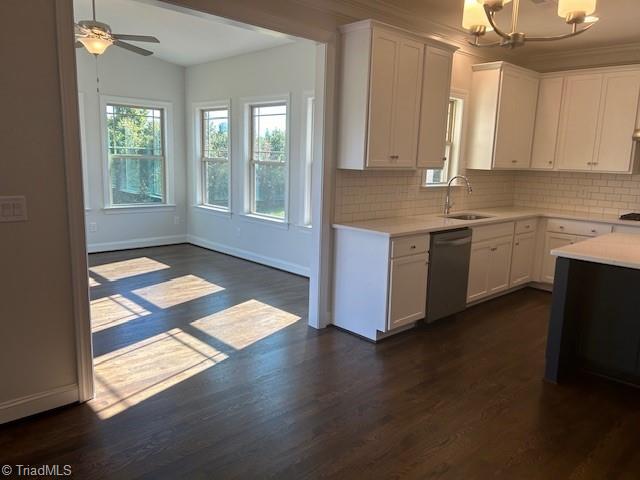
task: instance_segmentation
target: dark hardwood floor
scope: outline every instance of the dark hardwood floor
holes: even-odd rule
[[[478,305],[451,319],[407,332],[375,345],[333,328],[317,331],[306,326],[308,280],[192,246],[179,245],[90,256],[97,398],[86,404],[66,407],[0,427],[0,464],[71,464],[76,479],[168,478],[247,479],[259,478],[456,479],[639,479],[640,471],[640,391],[594,378],[579,378],[563,387],[542,383],[550,294],[527,289]]]

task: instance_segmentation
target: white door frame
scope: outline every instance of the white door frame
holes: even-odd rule
[[[337,32],[308,27],[295,22],[287,22],[286,18],[263,15],[255,10],[244,12],[230,23],[242,22],[251,25],[261,23],[260,28],[269,28],[287,34],[305,38],[318,42],[316,61],[316,104],[324,107],[315,109],[314,156],[312,179],[312,215],[313,219],[309,301],[309,325],[315,328],[325,328],[330,322],[331,306],[332,226],[334,196],[335,154],[335,123],[337,56]],[[92,342],[90,318],[87,251],[85,233],[85,214],[83,192],[80,131],[74,38],[73,0],[55,0],[59,74],[60,78],[67,195],[68,225],[71,260],[79,394],[79,401],[86,401],[94,397]],[[217,15],[215,2],[202,2],[201,11]],[[162,0],[171,5],[173,0]],[[173,5],[177,9],[185,8]]]

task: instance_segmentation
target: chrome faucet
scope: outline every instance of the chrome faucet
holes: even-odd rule
[[[466,184],[469,195],[472,193],[472,188],[467,176],[457,175],[450,179],[448,183],[444,206],[444,215],[448,215],[453,204],[451,201],[451,190],[452,184],[455,180],[459,178],[463,180]]]

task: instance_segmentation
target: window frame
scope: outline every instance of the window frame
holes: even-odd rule
[[[291,109],[290,94],[244,99],[244,128],[245,132],[244,139],[246,170],[245,193],[245,216],[278,224],[289,225],[290,190],[291,120],[292,113]],[[257,107],[276,106],[283,104],[286,108],[285,162],[253,161],[253,109]],[[259,213],[255,211],[255,166],[258,164],[274,165],[283,164],[285,171],[284,218]]]
[[[312,226],[312,193],[311,189],[312,185],[313,166],[314,158],[314,139],[315,119],[316,101],[315,92],[311,91],[304,91],[302,97],[302,113],[303,117],[301,133],[302,185],[303,185],[302,200],[303,209],[301,226],[311,228]]]
[[[102,134],[103,178],[103,210],[138,210],[142,211],[170,207],[174,207],[174,176],[173,127],[173,104],[166,101],[105,95],[100,95],[100,117]],[[162,202],[150,204],[112,204],[111,179],[107,111],[107,105],[118,105],[137,108],[157,109],[163,112],[162,130],[163,140],[163,179],[164,197]],[[158,158],[155,156],[144,156],[151,158]]]
[[[467,99],[468,95],[466,91],[452,90],[449,97],[451,102],[454,102],[453,115],[453,120],[450,130],[448,127],[446,134],[448,138],[445,138],[445,150],[447,153],[444,167],[445,171],[445,181],[437,183],[427,183],[427,172],[434,169],[424,169],[422,177],[422,188],[433,188],[446,187],[450,179],[461,172],[462,168],[462,153],[464,149],[464,141],[466,130],[466,121]]]
[[[200,102],[193,103],[194,109],[195,136],[194,143],[195,148],[194,155],[195,182],[194,191],[195,195],[194,204],[196,207],[226,215],[231,215],[233,208],[233,145],[234,141],[233,132],[233,113],[230,99],[224,100]],[[226,162],[222,159],[205,159],[204,154],[204,112],[214,110],[222,110],[227,109],[228,115],[228,157],[227,161],[229,170],[228,193],[229,191],[228,207],[223,207],[206,203],[205,201],[206,195],[206,162]]]

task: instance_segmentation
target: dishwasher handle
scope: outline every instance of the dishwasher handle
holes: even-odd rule
[[[433,243],[434,246],[442,247],[449,246],[461,246],[469,244],[472,240],[471,236],[466,237],[458,239],[448,240],[441,240],[435,239]]]

